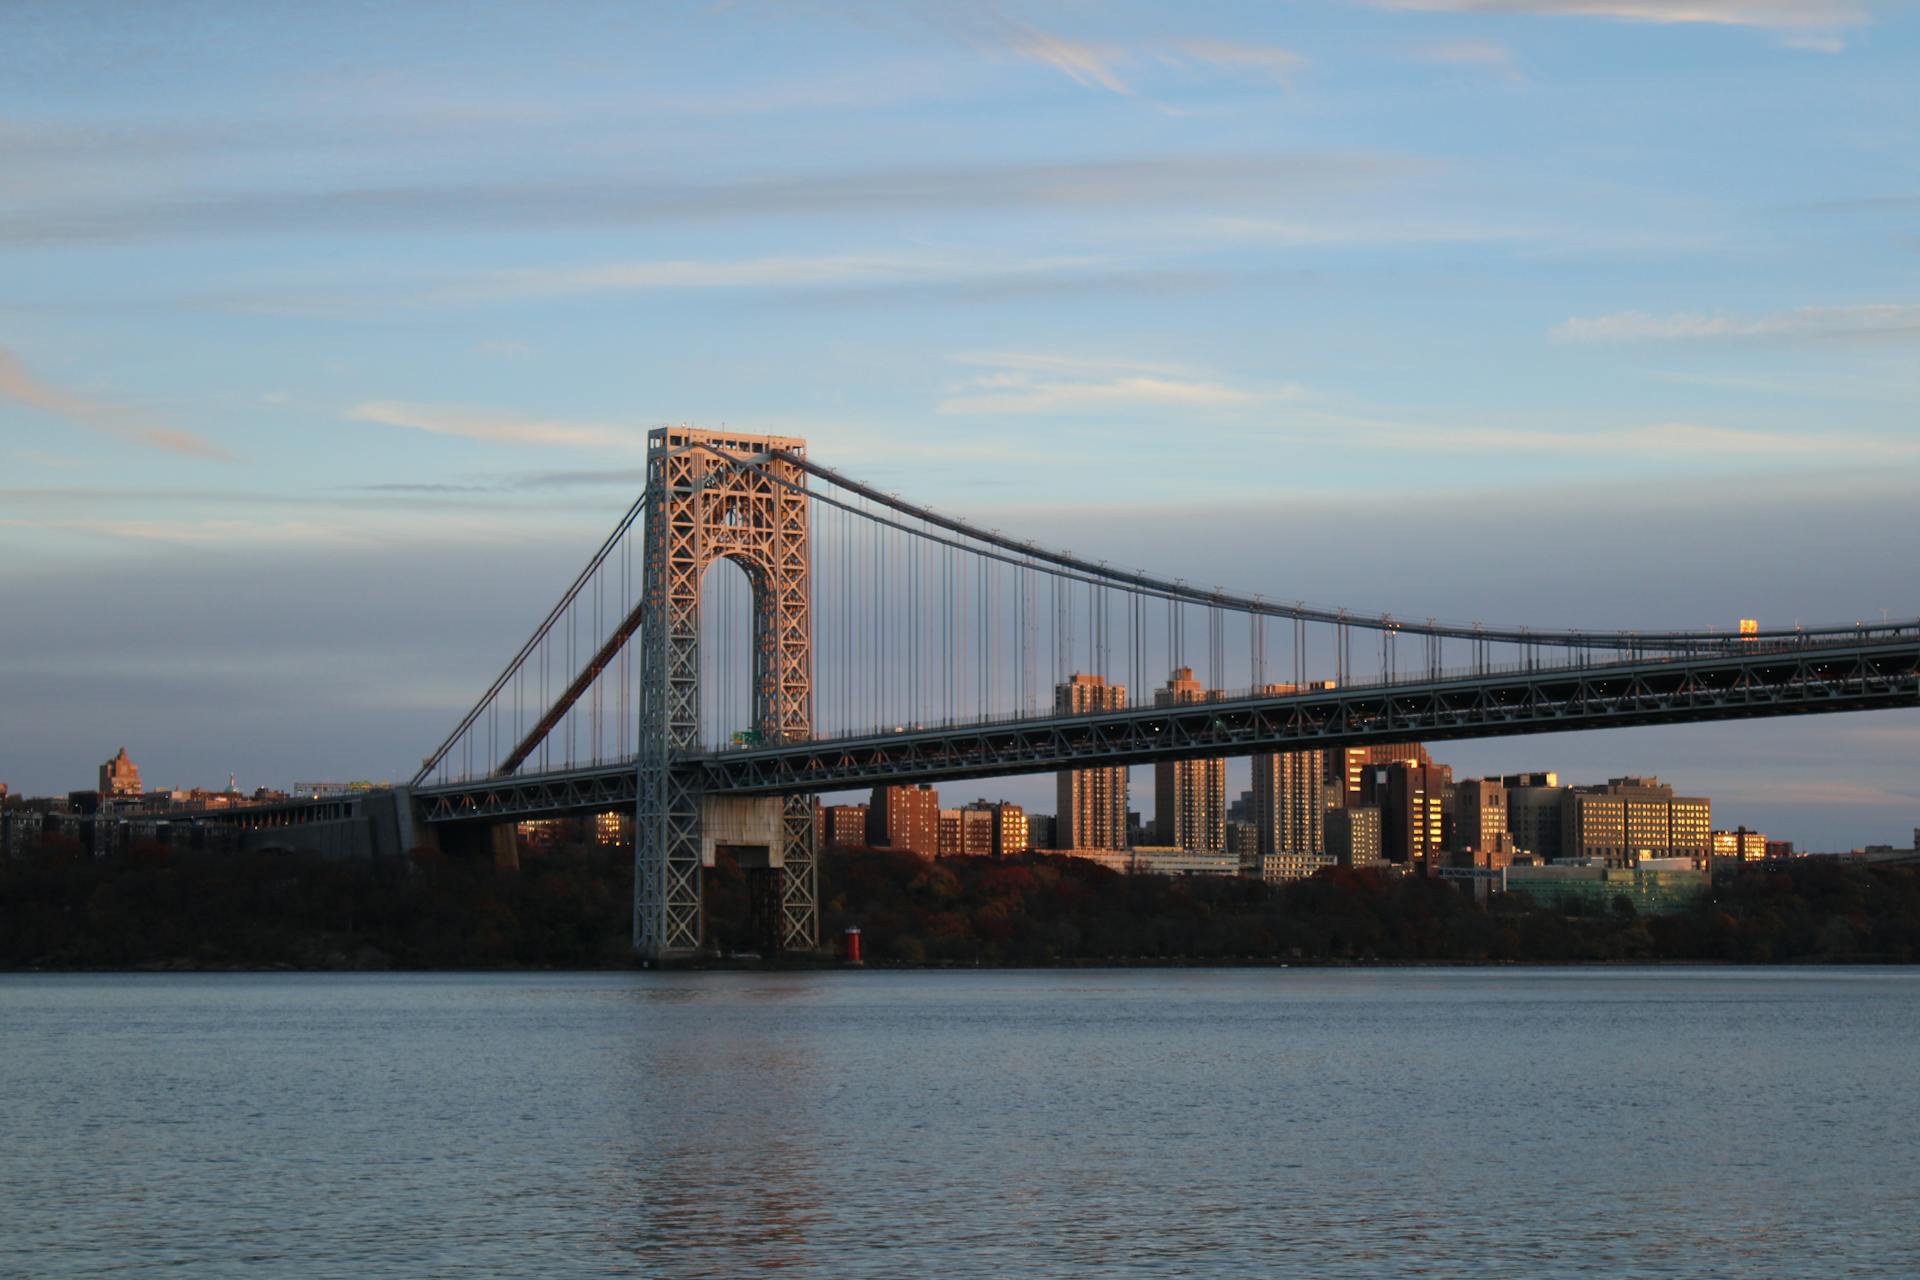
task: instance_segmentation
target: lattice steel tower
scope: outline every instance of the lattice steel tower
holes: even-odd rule
[[[814,797],[727,798],[706,796],[674,757],[699,747],[701,583],[710,565],[728,558],[743,568],[752,592],[753,726],[762,743],[805,740],[812,730],[812,641],[807,473],[772,452],[804,456],[805,440],[669,427],[650,432],[643,560],[641,691],[635,855],[634,940],[640,954],[658,960],[690,954],[703,945],[702,872],[719,844],[731,846],[747,865],[764,871],[771,900],[771,942],[784,949],[812,950],[819,943]]]

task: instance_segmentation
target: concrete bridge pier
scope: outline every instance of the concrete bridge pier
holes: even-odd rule
[[[783,911],[786,889],[785,799],[779,796],[704,796],[702,802],[701,839],[701,867],[712,868],[723,850],[746,875],[749,906],[749,933],[762,956],[770,960],[784,951],[785,935]]]
[[[474,820],[439,824],[427,829],[429,847],[436,847],[450,859],[464,861],[490,860],[496,868],[518,870],[519,863],[514,823]]]
[[[458,860],[489,860],[497,867],[519,869],[514,822],[510,820],[482,819],[431,824],[424,820],[423,807],[405,786],[367,795],[363,808],[371,851],[376,854],[403,856],[416,849],[431,849]]]

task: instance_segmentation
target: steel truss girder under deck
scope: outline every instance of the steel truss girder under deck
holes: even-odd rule
[[[710,793],[798,795],[889,782],[955,780],[1114,764],[1326,748],[1920,706],[1920,640],[1910,639],[1505,674],[1241,699],[1183,707],[1151,708],[937,729],[679,757],[668,768],[688,786]],[[622,807],[633,794],[635,774],[630,764],[417,790],[428,821],[588,812]]]
[[[710,754],[698,763],[709,791],[744,793],[829,790],[869,783],[986,777],[1084,766],[1089,761],[1118,765],[1403,741],[1427,741],[1920,705],[1920,639],[1895,642],[1666,660],[1277,696],[898,734],[750,752]]]
[[[422,807],[421,817],[428,822],[454,822],[472,819],[501,819],[524,820],[631,810],[638,800],[637,772],[632,760],[570,770],[483,778],[467,783],[417,788],[413,793]]]

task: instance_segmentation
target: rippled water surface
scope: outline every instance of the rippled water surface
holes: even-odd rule
[[[1247,971],[997,973],[0,977],[0,1274],[249,1276],[1570,1275],[1785,1277],[1920,1275],[1920,974],[1885,970]]]

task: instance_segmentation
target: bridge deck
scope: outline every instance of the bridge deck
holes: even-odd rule
[[[1163,707],[948,726],[687,756],[678,767],[698,772],[700,789],[721,794],[800,794],[879,784],[983,778],[1084,767],[1412,741],[1431,741],[1643,725],[1853,711],[1920,705],[1920,638],[1811,645],[1405,682]],[[415,788],[428,821],[545,816],[627,808],[636,801],[636,770],[629,760],[565,771],[510,776]]]

